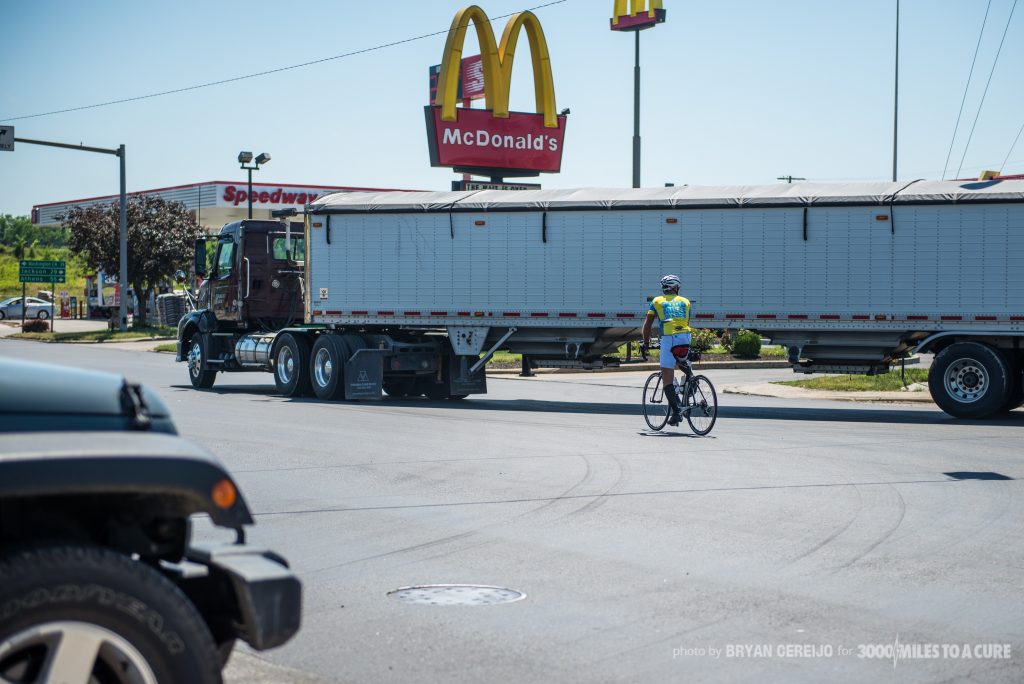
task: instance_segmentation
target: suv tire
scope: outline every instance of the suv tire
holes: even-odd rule
[[[0,558],[0,677],[5,681],[37,681],[61,680],[68,675],[77,681],[221,683],[220,659],[209,629],[189,599],[178,587],[149,566],[107,549],[90,546],[65,545],[24,550]],[[75,648],[60,648],[62,642],[74,639]]]

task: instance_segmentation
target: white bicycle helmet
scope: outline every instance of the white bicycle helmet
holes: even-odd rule
[[[661,278],[660,282],[663,293],[666,294],[673,291],[678,292],[681,286],[681,281],[679,277],[675,275],[666,275]]]

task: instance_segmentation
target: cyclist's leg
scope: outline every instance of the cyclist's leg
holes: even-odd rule
[[[676,360],[671,350],[675,344],[673,336],[663,336],[660,352],[660,365],[665,396],[671,408],[671,415],[668,421],[670,425],[678,425],[681,419],[681,413],[682,407],[677,393],[673,384],[674,378],[674,370],[676,366]]]

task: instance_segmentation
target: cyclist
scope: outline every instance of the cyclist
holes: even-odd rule
[[[649,347],[653,322],[656,317],[661,324],[660,365],[665,395],[671,408],[668,424],[674,426],[679,424],[681,419],[681,403],[673,384],[673,374],[676,363],[672,350],[681,346],[688,348],[691,342],[691,330],[689,323],[691,305],[689,300],[679,295],[681,284],[680,278],[675,275],[665,275],[660,282],[663,294],[652,300],[642,329],[644,354]]]

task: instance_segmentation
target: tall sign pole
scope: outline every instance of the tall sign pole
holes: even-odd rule
[[[641,157],[640,112],[640,31],[635,31],[635,55],[634,78],[634,124],[633,149],[632,187],[638,189],[641,185],[641,173],[640,169]]]
[[[640,31],[650,28],[665,21],[666,13],[662,6],[661,0],[614,0],[613,15],[610,21],[611,31],[635,32],[634,108],[632,187],[639,188],[641,184],[640,89]]]
[[[893,141],[892,182],[897,182],[897,146],[898,124],[898,92],[899,70],[899,28],[900,6],[900,0],[896,0],[896,25],[895,48],[894,100]]]

